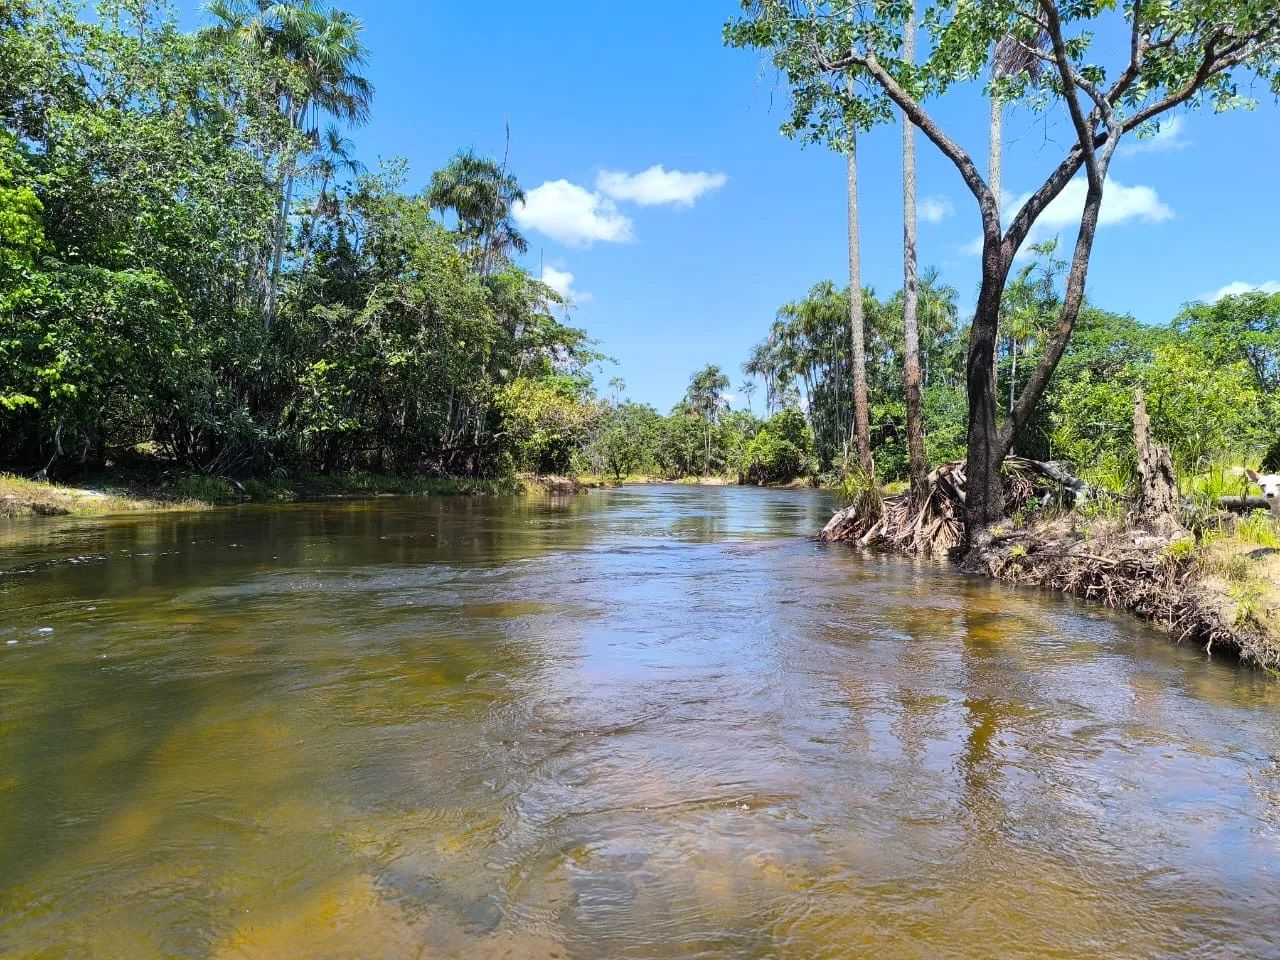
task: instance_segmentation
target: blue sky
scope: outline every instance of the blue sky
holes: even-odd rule
[[[522,223],[532,246],[525,266],[563,284],[571,274],[572,316],[618,363],[601,371],[599,384],[621,376],[631,397],[667,410],[682,394],[692,371],[710,361],[723,366],[736,389],[749,347],[764,336],[778,306],[823,278],[847,279],[844,159],[819,147],[804,148],[777,133],[786,112],[787,92],[759,54],[722,47],[721,24],[738,10],[735,0],[653,0],[644,4],[603,4],[595,0],[494,0],[482,7],[439,0],[348,0],[339,4],[363,19],[371,55],[367,72],[377,89],[372,122],[352,135],[366,165],[399,155],[409,160],[415,189],[459,147],[500,155],[505,117],[511,125],[510,166],[532,197]],[[1217,116],[1206,111],[1184,114],[1157,139],[1115,160],[1090,274],[1089,297],[1100,306],[1163,324],[1186,302],[1233,285],[1280,284],[1280,191],[1275,189],[1274,166],[1280,151],[1280,113],[1262,88],[1259,109]],[[886,126],[860,140],[863,277],[885,295],[901,286],[901,130]],[[920,137],[919,197],[931,200],[937,221],[920,223],[920,266],[937,265],[970,309],[978,280],[977,258],[968,249],[978,232],[976,205],[949,163]],[[1005,191],[1016,196],[1035,187],[1058,161],[1071,137],[1065,119],[1047,121],[1014,111],[1006,121]],[[947,99],[937,116],[985,168],[987,106],[974,92]],[[181,0],[184,21],[197,22],[197,3]]]

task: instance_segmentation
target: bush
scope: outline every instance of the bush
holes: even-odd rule
[[[754,437],[745,442],[742,455],[741,478],[746,482],[760,484],[785,482],[810,473],[813,465],[813,436],[800,411],[792,407],[774,415]]]
[[[240,500],[240,496],[234,485],[224,478],[198,474],[180,476],[174,484],[174,491],[179,498],[214,504],[225,504],[234,503]]]

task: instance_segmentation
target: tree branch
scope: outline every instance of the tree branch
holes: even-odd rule
[[[1073,178],[1084,163],[1084,151],[1077,142],[1059,165],[1023,205],[1014,217],[1004,235],[1003,244],[1010,262],[1013,254],[1025,239],[1035,221]]]
[[[916,127],[920,129],[954,165],[977,201],[982,214],[984,225],[993,224],[998,234],[998,216],[995,198],[971,157],[963,148],[945,133],[915,98],[911,96],[883,66],[872,52],[861,53],[853,51],[833,59],[825,56],[819,51],[816,56],[819,67],[826,72],[837,73],[857,67],[865,71]]]
[[[1209,79],[1244,63],[1255,53],[1259,44],[1280,42],[1280,9],[1271,13],[1269,19],[1244,36],[1235,37],[1219,50],[1218,43],[1230,35],[1223,26],[1216,27],[1206,38],[1204,55],[1195,73],[1184,85],[1125,119],[1122,125],[1122,132],[1131,131],[1159,115],[1189,100],[1198,93]],[[1176,39],[1176,35],[1147,45],[1145,51],[1170,48]]]
[[[1039,0],[1039,4],[1045,15],[1045,26],[1050,37],[1054,52],[1054,59],[1063,87],[1063,95],[1076,131],[1088,175],[1091,181],[1101,181],[1101,175],[1094,146],[1094,126],[1087,121],[1077,96],[1077,78],[1067,51],[1060,18],[1053,0]]]
[[[1101,176],[1096,182],[1090,179],[1071,267],[1058,320],[1046,349],[1024,387],[999,434],[1002,453],[1007,453],[1017,436],[1025,427],[1041,398],[1070,340],[1084,300],[1085,283],[1102,201],[1106,167],[1105,159],[1102,164]]]

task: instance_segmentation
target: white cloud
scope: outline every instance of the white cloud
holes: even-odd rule
[[[1224,297],[1235,296],[1251,292],[1259,292],[1271,294],[1280,293],[1280,281],[1267,281],[1259,284],[1255,284],[1243,281],[1236,281],[1223,286],[1213,293],[1201,295],[1198,299],[1209,302],[1216,302]]]
[[[1107,177],[1098,223],[1100,228],[1133,221],[1155,223],[1168,221],[1175,216],[1173,209],[1163,202],[1154,188],[1143,185],[1128,186]],[[1083,211],[1087,189],[1087,182],[1082,176],[1071,180],[1039,217],[1022,248],[1023,255],[1029,246],[1063,230],[1077,228]],[[1005,205],[1004,219],[1007,224],[1030,198],[1031,193],[1024,193]],[[981,254],[982,238],[978,237],[961,247],[962,251],[972,255]]]
[[[1118,151],[1121,155],[1130,156],[1141,154],[1181,150],[1191,145],[1191,141],[1184,138],[1184,117],[1174,116],[1160,123],[1158,130],[1150,137],[1132,140],[1119,146]]]
[[[560,270],[545,264],[542,271],[541,281],[561,295],[569,305],[584,303],[591,300],[592,294],[575,290],[573,286],[575,275],[570,272]]]
[[[937,224],[955,212],[954,206],[947,196],[926,196],[919,201],[917,211],[920,218],[930,224]]]
[[[1155,189],[1146,185],[1126,186],[1108,177],[1104,187],[1103,200],[1098,221],[1099,227],[1114,225],[1134,220],[1151,223],[1163,222],[1173,218],[1175,212],[1160,200]],[[1036,224],[1036,230],[1049,232],[1068,227],[1078,227],[1086,198],[1087,184],[1084,177],[1077,177],[1070,182],[1041,215]],[[1017,197],[1010,209],[1010,216],[1014,215],[1030,197],[1029,193]]]
[[[522,227],[538,230],[555,240],[573,246],[588,245],[594,242],[629,242],[633,237],[631,220],[618,212],[612,200],[566,180],[547,181],[528,192],[523,203],[517,204],[514,210],[515,218]]]
[[[596,181],[596,189],[615,200],[634,202],[642,206],[668,204],[690,208],[700,196],[718,189],[727,182],[727,176],[720,172],[684,172],[676,170],[667,171],[660,163],[636,174],[605,170],[600,172]]]

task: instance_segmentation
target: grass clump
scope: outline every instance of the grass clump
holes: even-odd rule
[[[215,505],[223,505],[235,503],[242,499],[240,492],[233,483],[225,478],[200,474],[187,474],[177,478],[172,485],[173,492],[179,499]]]
[[[32,480],[11,474],[0,473],[0,518],[14,518],[28,516],[94,516],[144,510],[172,509],[177,505],[119,490],[69,487],[43,481]]]
[[[1235,532],[1238,537],[1246,541],[1265,548],[1280,549],[1280,535],[1277,531],[1276,523],[1269,511],[1254,511],[1237,521]]]

